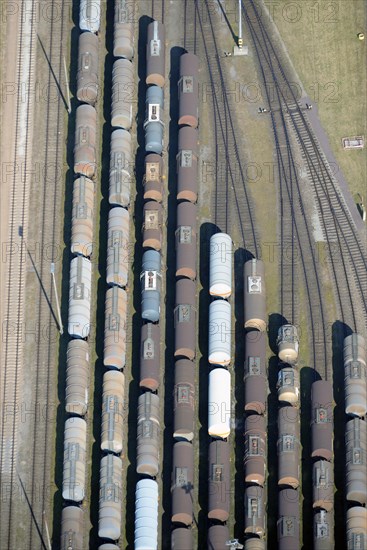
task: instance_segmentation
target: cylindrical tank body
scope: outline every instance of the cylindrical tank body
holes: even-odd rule
[[[277,387],[278,391],[278,401],[284,402],[295,405],[299,402],[300,389],[300,385],[299,372],[295,369],[291,367],[286,367],[279,370],[278,377]]]
[[[297,490],[293,489],[282,489],[278,495],[278,516],[279,518],[277,523],[278,541],[278,550],[297,550],[300,548],[299,535],[299,495]]]
[[[104,538],[112,540],[117,540],[121,534],[122,510],[122,474],[123,464],[120,458],[109,453],[101,459],[100,466],[100,482],[99,505],[99,512],[98,535],[100,538]]]
[[[98,547],[98,550],[119,550],[119,546],[111,543],[105,543],[107,544],[103,544]]]
[[[188,442],[183,441],[174,443],[173,450],[173,465],[171,491],[172,497],[172,522],[176,522],[181,523],[187,526],[191,525],[193,520],[193,505],[194,473],[194,454],[192,444]]]
[[[141,326],[141,335],[140,368],[140,387],[145,388],[151,391],[155,391],[158,389],[160,382],[160,337],[161,333],[160,326],[151,323],[147,323]]]
[[[280,360],[288,364],[293,365],[297,362],[299,350],[299,343],[298,332],[297,328],[293,325],[286,324],[280,327],[278,331],[277,341],[278,351],[278,355]]]
[[[177,206],[177,227],[175,235],[176,237],[176,277],[185,277],[194,280],[196,276],[197,246],[197,233],[196,229],[197,221],[197,208],[196,204],[184,201],[179,203]]]
[[[80,0],[79,10],[79,26],[81,31],[89,31],[92,33],[98,33],[100,28],[101,8],[100,4],[100,0]]]
[[[134,4],[126,0],[115,0],[114,35],[113,57],[122,57],[131,60],[134,56]]]
[[[333,447],[332,443],[333,427],[332,421],[333,409],[333,395],[331,383],[327,381],[320,380],[313,383],[311,389],[311,421],[312,457],[319,457],[327,460],[331,460],[333,455]]]
[[[233,245],[231,237],[225,233],[215,233],[210,239],[210,261],[209,274],[210,278],[209,283],[209,291],[210,295],[225,298],[229,298],[232,291],[232,279]]]
[[[194,434],[194,414],[195,392],[195,364],[191,361],[187,359],[178,359],[175,364],[174,406],[174,427],[173,438],[180,440],[192,441]]]
[[[164,126],[163,115],[164,103],[163,90],[157,86],[153,86],[147,89],[146,100],[146,118],[144,123],[145,133],[145,151],[148,153],[162,154],[163,148],[163,140]]]
[[[171,550],[194,550],[193,535],[192,530],[188,528],[181,527],[173,530],[171,536]]]
[[[148,479],[143,479],[137,482],[135,496],[135,525],[134,550],[157,550],[158,546],[158,504],[159,500],[158,485],[156,481]]]
[[[162,204],[155,201],[147,201],[143,207],[143,248],[151,248],[160,251],[162,246],[162,233],[163,213]]]
[[[347,550],[357,550],[366,548],[367,538],[367,509],[364,507],[355,506],[357,507],[350,508],[347,512],[346,528],[347,532]]]
[[[265,331],[267,326],[266,319],[266,292],[265,287],[264,264],[261,260],[255,259],[251,259],[244,264],[244,324],[245,328],[253,328],[261,331]]]
[[[82,176],[74,181],[73,190],[72,228],[71,231],[71,252],[74,254],[79,254],[89,258],[92,254],[93,248],[94,203],[94,182],[84,176]]]
[[[199,151],[198,142],[198,130],[190,127],[183,127],[179,129],[178,136],[177,172],[177,200],[185,200],[196,203],[198,194],[198,155]]]
[[[187,125],[196,128],[198,125],[199,116],[198,112],[199,94],[198,72],[199,70],[199,59],[194,53],[185,53],[180,58],[180,79],[178,84],[179,96],[179,114],[178,125]]]
[[[105,310],[104,345],[104,365],[109,368],[121,369],[125,366],[126,360],[126,331],[127,309],[127,295],[125,290],[115,286],[106,290]]]
[[[77,97],[79,101],[94,105],[97,99],[99,86],[98,77],[98,37],[92,33],[86,32],[79,35],[78,54],[77,92]]]
[[[226,441],[216,440],[209,443],[209,468],[208,491],[208,518],[224,522],[228,520],[229,516],[231,489],[230,462],[230,444]]]
[[[66,389],[65,406],[66,412],[81,415],[81,416],[86,414],[88,406],[89,380],[89,371],[90,367],[89,360],[89,348],[87,342],[79,339],[69,341],[67,349]]]
[[[82,509],[76,506],[69,506],[62,509],[61,518],[61,533],[60,550],[82,550],[85,548],[83,538],[84,530],[84,513]]]
[[[299,486],[300,478],[299,464],[300,452],[300,427],[299,408],[288,406],[279,409],[278,416],[278,440],[277,444],[278,456],[278,485],[283,486],[289,486],[295,489]]]
[[[134,66],[128,59],[118,59],[113,63],[112,78],[112,91],[111,114],[111,123],[112,127],[120,127],[126,130],[130,130],[132,125],[133,100],[135,97],[134,72]]]
[[[245,490],[245,497],[244,495],[245,503],[245,533],[250,533],[258,536],[262,538],[266,532],[266,521],[264,488],[256,486],[248,486]]]
[[[210,364],[228,366],[231,361],[231,335],[232,337],[231,316],[232,312],[230,303],[224,300],[215,300],[209,304],[209,331],[208,354],[208,360]]]
[[[131,135],[127,130],[121,129],[117,129],[112,132],[111,137],[110,162],[109,179],[109,200],[110,204],[126,207],[130,204],[132,164],[132,150]]]
[[[185,357],[191,360],[195,359],[196,350],[196,282],[189,279],[181,279],[176,282],[176,295],[175,299],[176,305],[174,312],[175,340],[175,357]]]
[[[267,546],[267,542],[265,539],[253,538],[249,538],[251,539],[246,539],[244,545],[244,550],[266,550]]]
[[[223,368],[215,368],[209,374],[208,416],[208,433],[211,437],[225,439],[229,436],[231,428],[231,379],[229,371]]]
[[[162,157],[157,154],[153,153],[145,156],[145,174],[143,182],[144,188],[144,193],[143,198],[146,200],[154,200],[158,202],[162,202],[163,198],[163,161]]]
[[[245,372],[244,376],[245,390],[245,410],[255,412],[263,415],[266,410],[268,387],[266,365],[266,336],[265,332],[253,331],[248,331],[245,336]]]
[[[229,539],[230,541],[229,529],[227,525],[213,525],[208,528],[207,549],[210,550],[224,550],[227,548],[226,543]]]
[[[147,59],[147,68],[146,85],[153,84],[162,88],[165,83],[165,32],[164,25],[158,21],[154,21],[147,26],[147,49],[146,53]]]
[[[86,433],[87,425],[84,419],[75,417],[65,420],[64,441],[63,483],[62,488],[62,499],[77,502],[82,502],[85,496],[85,477],[86,455]]]
[[[69,294],[68,332],[70,336],[77,338],[88,338],[90,331],[91,288],[92,278],[92,266],[91,261],[81,256],[79,256],[71,260],[70,267]]]
[[[155,322],[159,321],[160,311],[161,287],[161,257],[159,252],[154,250],[148,250],[143,253],[142,264],[142,272],[140,277],[141,283],[141,300],[142,318],[148,321]]]
[[[153,477],[157,475],[159,470],[159,447],[160,443],[159,438],[160,434],[159,415],[159,399],[158,395],[147,392],[139,396],[138,403],[138,418],[137,441],[137,473],[141,474],[145,474]]]
[[[264,417],[259,415],[251,415],[246,417],[245,424],[245,453],[244,457],[245,471],[245,482],[250,483],[254,483],[263,487],[265,481],[266,457],[266,427]]]
[[[367,393],[366,370],[366,342],[362,335],[355,333],[344,339],[344,363],[345,375],[344,379],[345,389],[345,410],[346,414],[362,417],[366,416],[367,408]]]
[[[75,136],[74,149],[74,172],[91,178],[95,175],[96,169],[96,132],[97,116],[95,108],[90,105],[79,105],[76,110]]]
[[[329,512],[333,509],[334,501],[334,482],[333,465],[327,461],[323,460],[313,463],[313,508],[320,508]]]
[[[127,209],[120,207],[115,207],[110,209],[108,217],[108,238],[107,259],[106,280],[107,284],[111,286],[116,285],[122,287],[126,287],[128,280],[129,258],[129,228],[130,216]]]
[[[123,448],[124,408],[124,397],[125,377],[123,373],[116,371],[107,371],[103,377],[102,417],[101,438],[101,450],[116,453],[121,453]]]
[[[321,510],[314,515],[314,550],[333,550],[335,541],[334,540],[334,516],[333,512],[326,512],[325,510]]]
[[[353,501],[362,504],[366,504],[367,492],[367,463],[366,459],[367,453],[367,430],[365,421],[359,418],[355,418],[346,423],[345,445],[346,443],[346,500]]]

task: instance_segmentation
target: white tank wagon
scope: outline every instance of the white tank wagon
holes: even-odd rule
[[[67,349],[66,387],[65,408],[66,412],[76,414],[82,416],[86,414],[88,406],[89,396],[89,375],[90,367],[88,342],[78,339],[69,341]]]
[[[97,100],[99,88],[98,69],[98,38],[94,33],[86,32],[79,35],[78,54],[77,92],[78,101],[94,105]]]
[[[300,481],[300,470],[299,466],[300,454],[300,422],[299,409],[291,406],[287,406],[279,409],[278,416],[278,439],[277,443],[278,459],[278,486],[289,486],[295,489],[298,488]]]
[[[136,469],[138,474],[145,474],[154,477],[158,474],[159,468],[159,439],[160,435],[159,412],[160,401],[158,395],[147,392],[139,396],[138,402],[137,455],[137,465]]]
[[[126,207],[130,205],[132,169],[132,150],[131,135],[127,130],[121,129],[117,129],[112,132],[111,137],[110,163],[109,178],[109,204]]]
[[[84,104],[77,107],[76,112],[75,137],[74,150],[74,172],[77,174],[84,175],[91,179],[95,175],[96,169],[96,137],[97,115],[95,108],[93,106]]]
[[[114,57],[122,57],[131,60],[134,56],[134,4],[128,0],[115,0],[114,27],[114,40],[113,53]]]
[[[367,548],[367,509],[364,507],[357,506],[350,508],[347,512],[346,526],[347,534],[347,550],[358,550]]]
[[[266,317],[266,300],[265,279],[264,264],[261,260],[255,259],[251,259],[244,264],[244,324],[245,328],[253,328],[261,331],[265,331],[267,326]]]
[[[332,550],[334,547],[334,515],[333,511],[327,512],[324,510],[319,510],[314,516],[314,535],[313,539],[314,543],[314,550]]]
[[[99,511],[98,534],[100,538],[116,541],[121,536],[122,510],[122,474],[123,464],[120,458],[112,454],[108,454],[101,459],[100,466],[100,481],[99,504]]]
[[[114,62],[112,72],[112,92],[111,115],[111,123],[112,127],[119,127],[127,130],[131,129],[133,117],[133,98],[135,98],[134,67],[132,63],[126,59],[119,59]]]
[[[229,436],[231,429],[231,379],[229,371],[223,368],[215,368],[209,374],[208,416],[208,434],[214,438],[225,439]]]
[[[231,339],[232,333],[231,320],[231,304],[224,300],[215,300],[209,304],[209,332],[208,355],[209,364],[228,366],[231,361]]]
[[[299,403],[300,389],[300,381],[299,372],[291,367],[287,367],[280,370],[278,374],[277,388],[278,392],[278,399],[280,402],[284,402],[288,403],[292,405],[296,405]]]
[[[103,544],[98,547],[98,550],[120,550],[120,547],[117,545],[110,543],[105,543],[107,544]]]
[[[163,88],[165,81],[165,29],[163,23],[156,21],[154,21],[147,26],[147,46],[146,55],[147,69],[146,84],[148,85],[152,84]]]
[[[125,366],[126,360],[126,333],[127,311],[127,295],[125,290],[115,286],[106,290],[105,310],[104,345],[104,365],[109,368],[121,369]]]
[[[361,335],[354,333],[344,339],[344,350],[343,348],[345,376],[344,378],[345,392],[345,413],[351,415],[361,417],[366,416],[367,408],[367,397],[366,366],[367,355],[366,354],[366,341]]]
[[[77,338],[88,338],[90,331],[91,288],[92,280],[92,266],[91,261],[81,256],[79,256],[71,260],[70,267],[69,294],[68,332],[70,336]]]
[[[164,105],[164,97],[163,90],[157,86],[152,86],[147,89],[146,98],[146,116],[144,124],[145,134],[145,151],[148,153],[153,153],[162,154],[163,148],[164,120],[163,122],[164,112],[163,113]]]
[[[125,378],[124,374],[118,371],[107,371],[103,377],[102,417],[101,440],[101,447],[102,451],[112,452],[118,454],[122,452],[123,446],[124,409],[124,396]]]
[[[74,417],[65,420],[64,441],[63,481],[62,490],[62,496],[64,500],[79,502],[83,502],[85,495],[86,454],[87,425],[85,419]]]
[[[134,550],[157,550],[158,546],[158,506],[159,498],[158,485],[156,481],[148,479],[142,479],[136,483],[135,500],[135,519]]]
[[[84,527],[84,513],[82,509],[77,506],[69,506],[62,509],[61,518],[61,531],[60,550],[83,550],[85,547],[83,539]]]
[[[346,500],[353,501],[365,505],[367,497],[367,463],[366,459],[367,453],[367,433],[366,422],[358,418],[355,418],[346,423],[346,432],[345,436],[346,450]]]
[[[128,281],[129,259],[129,239],[130,231],[129,227],[130,221],[130,214],[125,208],[119,207],[115,207],[110,209],[108,217],[108,238],[107,259],[106,280],[107,284],[111,286],[116,285],[122,288],[126,287]]]
[[[159,321],[162,277],[161,272],[161,257],[159,252],[154,250],[148,250],[143,253],[142,266],[142,272],[140,277],[141,283],[141,300],[142,318],[148,321],[155,322]]]
[[[326,510],[328,512],[332,510],[334,505],[334,480],[333,465],[327,461],[323,460],[313,463],[313,508],[318,508]]]
[[[280,327],[278,331],[277,341],[278,351],[278,356],[281,361],[288,364],[293,365],[297,362],[299,351],[299,346],[298,329],[293,325],[287,324]]]
[[[210,252],[209,259],[210,263],[209,274],[209,291],[210,295],[225,298],[229,298],[232,291],[232,274],[233,252],[233,245],[231,237],[224,233],[215,233],[210,239]]]
[[[95,198],[94,182],[84,176],[82,176],[74,181],[73,190],[72,224],[71,233],[71,252],[74,254],[79,254],[85,257],[91,257],[93,250],[94,209],[94,196]]]
[[[82,31],[89,31],[92,33],[98,33],[100,28],[101,9],[100,0],[80,0],[79,17],[79,26]]]

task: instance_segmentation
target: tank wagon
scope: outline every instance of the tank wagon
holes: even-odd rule
[[[226,523],[229,517],[230,501],[231,487],[230,464],[230,449],[228,441],[214,440],[209,445],[209,468],[208,491],[208,518]]]
[[[366,344],[365,340],[361,335],[354,333],[344,339],[344,362],[345,376],[344,380],[345,388],[345,410],[346,414],[365,418],[367,410],[367,396],[366,373],[366,362],[367,358],[366,351]]]
[[[277,444],[278,456],[278,486],[289,486],[295,489],[298,488],[300,480],[299,462],[300,448],[300,426],[299,409],[289,406],[280,409],[278,413],[278,440]]]
[[[165,81],[165,32],[164,25],[158,21],[154,21],[147,26],[147,46],[146,55],[147,67],[146,84],[148,85],[152,84],[163,88]]]
[[[121,207],[115,207],[110,209],[108,217],[108,239],[107,258],[106,281],[108,285],[112,286],[116,285],[122,288],[126,287],[128,280],[129,250],[129,228],[130,216],[128,211]]]
[[[278,550],[296,550],[300,548],[299,537],[299,496],[297,490],[293,489],[283,489],[279,491],[278,500],[278,504],[279,518],[277,523],[278,541]]]
[[[331,382],[320,380],[312,383],[311,394],[311,423],[312,457],[317,457],[331,461],[333,454],[333,447],[332,443],[333,429],[332,418],[333,412],[332,403],[333,399]]]
[[[133,105],[132,101],[134,96],[134,68],[131,62],[126,59],[118,59],[113,63],[112,78],[112,91],[111,114],[111,123],[112,127],[119,127],[127,130],[131,129],[133,117]]]
[[[245,490],[245,533],[257,535],[262,538],[266,532],[265,496],[263,488],[258,486],[248,486]]]
[[[171,491],[172,497],[172,522],[190,526],[193,520],[193,499],[192,492],[194,488],[194,458],[193,447],[191,443],[185,441],[175,442],[173,448],[173,465]]]
[[[147,89],[146,96],[146,118],[144,123],[145,135],[145,151],[148,153],[162,154],[163,148],[163,143],[164,125],[163,118],[164,100],[163,89],[157,86],[152,86]]]
[[[109,203],[112,205],[122,206],[126,208],[130,205],[131,183],[132,155],[131,135],[127,130],[121,129],[117,129],[112,132],[111,137],[110,162],[109,179]]]
[[[353,501],[365,505],[367,497],[367,467],[366,463],[367,447],[367,430],[365,421],[355,418],[346,423],[345,445],[346,443],[346,500]]]
[[[319,510],[314,516],[314,550],[330,550],[334,548],[334,512],[328,512],[324,510]]]
[[[151,248],[157,251],[161,251],[162,241],[163,208],[161,203],[154,201],[149,201],[144,204],[143,211],[143,248]]]
[[[119,546],[116,545],[111,543],[105,543],[107,544],[103,544],[98,547],[98,550],[119,550]]]
[[[100,0],[80,0],[79,15],[79,26],[82,31],[89,31],[92,33],[98,33],[100,28],[101,8],[100,4]]]
[[[266,301],[265,286],[264,265],[262,261],[257,259],[252,259],[244,263],[244,324],[245,328],[252,328],[261,331],[265,331],[267,326],[266,319]]]
[[[110,368],[121,369],[125,366],[126,360],[126,330],[127,308],[127,295],[125,290],[114,285],[106,291],[105,300],[105,316],[104,339],[104,357],[103,362],[106,367]]]
[[[135,527],[134,546],[135,550],[157,550],[158,546],[158,484],[153,480],[147,479],[143,479],[137,482],[135,496]]]
[[[297,362],[299,350],[299,343],[298,332],[297,328],[293,325],[286,324],[280,327],[278,331],[277,341],[278,351],[278,356],[280,360],[288,364],[293,365]]]
[[[367,538],[367,509],[364,507],[357,506],[347,510],[347,519],[346,523],[347,533],[347,546],[348,550],[357,550],[366,548]]]
[[[197,219],[197,208],[196,204],[184,201],[179,203],[177,206],[177,227],[175,235],[176,237],[176,277],[185,277],[194,280],[196,279],[197,242],[197,233],[196,229]]]
[[[252,411],[258,414],[264,414],[266,409],[268,390],[268,386],[266,368],[266,336],[265,332],[253,331],[248,331],[245,336],[245,373],[244,377],[245,389],[245,411]]]
[[[174,314],[175,337],[174,356],[178,358],[184,357],[190,360],[194,360],[196,353],[196,283],[189,279],[181,279],[176,282],[176,295],[175,299],[176,303]]]
[[[199,105],[199,84],[198,80],[199,64],[199,60],[197,56],[192,53],[186,53],[180,56],[180,78],[178,84],[179,106],[179,114],[178,125],[187,125],[196,128],[198,127],[199,117],[198,109]]]
[[[300,391],[300,381],[299,372],[295,369],[291,367],[287,367],[280,369],[278,375],[277,387],[278,393],[278,401],[288,403],[294,406],[298,405],[299,401]]]
[[[145,173],[143,181],[144,189],[144,194],[143,196],[144,200],[153,200],[158,202],[162,202],[163,198],[163,160],[161,156],[157,154],[154,153],[146,155],[145,160]]]
[[[94,33],[86,32],[79,35],[78,54],[77,92],[76,94],[79,101],[93,105],[97,102],[99,88],[98,67],[98,38]]]
[[[97,116],[95,108],[90,105],[83,104],[77,107],[76,112],[75,137],[74,150],[74,172],[77,174],[84,175],[91,179],[95,175],[96,169],[96,132]]]
[[[138,422],[137,437],[137,465],[136,469],[138,474],[145,474],[153,477],[157,476],[159,469],[159,438],[160,434],[159,411],[160,401],[158,395],[147,392],[138,397]]]
[[[209,304],[209,332],[208,355],[209,364],[227,366],[231,363],[231,337],[232,333],[231,326],[231,304],[225,300],[215,300]]]
[[[81,255],[87,257],[91,257],[93,250],[93,236],[94,214],[94,182],[83,175],[74,182],[73,189],[72,225],[71,232],[71,253]]]
[[[134,56],[134,17],[133,4],[127,0],[115,0],[114,25],[114,34],[113,57],[122,57],[130,60],[131,61]]]
[[[198,140],[198,130],[190,127],[183,127],[179,129],[178,136],[177,172],[177,200],[186,200],[190,202],[196,203],[198,194],[198,184],[197,180],[198,174],[198,158],[199,153]]]
[[[141,283],[141,294],[142,318],[148,321],[155,322],[159,321],[160,313],[161,282],[162,278],[161,271],[161,258],[160,253],[154,250],[148,250],[143,253],[142,264],[142,272],[140,277]]]
[[[151,323],[147,323],[141,326],[140,371],[140,387],[153,391],[158,389],[160,382],[160,337],[161,333],[160,326]]]
[[[220,525],[216,524],[209,527],[208,532],[207,546],[208,550],[222,550],[226,549],[226,542],[230,539],[229,530],[227,525]]]
[[[334,501],[334,477],[332,464],[327,461],[321,460],[313,463],[313,508],[319,508],[329,512],[333,509]]]
[[[264,417],[259,415],[248,415],[245,420],[245,454],[244,458],[245,470],[245,482],[250,483],[254,483],[263,487],[265,480],[266,456],[266,425]]]
[[[71,260],[70,267],[69,294],[68,332],[70,336],[77,338],[88,338],[90,330],[91,287],[92,271],[91,261],[81,256],[79,256]]]
[[[267,546],[267,543],[265,539],[254,538],[250,538],[245,540],[244,547],[245,550],[266,550]]]
[[[90,367],[89,360],[89,351],[88,342],[78,339],[69,341],[67,349],[66,387],[65,408],[66,412],[76,414],[82,416],[86,414],[89,400],[88,390],[89,386],[89,371]]]
[[[85,476],[86,454],[86,433],[87,425],[84,419],[75,417],[65,420],[64,441],[63,481],[62,490],[62,496],[64,500],[78,502],[82,502],[85,496]]]
[[[209,292],[211,296],[215,296],[227,299],[230,297],[232,290],[232,278],[233,244],[230,235],[223,233],[215,233],[210,239],[210,251],[209,260],[210,264],[209,271]]]
[[[103,385],[101,433],[101,450],[121,454],[123,447],[123,440],[124,412],[124,396],[125,378],[124,374],[118,371],[107,371],[103,377]]]
[[[194,550],[193,536],[191,528],[180,527],[172,530],[171,541],[171,550]]]
[[[99,510],[98,537],[115,541],[120,537],[121,533],[122,512],[121,508],[122,504],[122,472],[123,464],[120,458],[112,454],[108,454],[101,459],[100,466],[100,479]]]
[[[187,359],[178,359],[175,364],[174,406],[174,428],[173,437],[177,440],[183,440],[192,441],[194,436],[194,418],[195,378],[195,364],[191,361]]]
[[[223,368],[214,368],[209,374],[208,416],[208,434],[214,438],[225,439],[229,436],[231,428],[231,382],[230,372]]]
[[[60,550],[71,550],[69,549],[82,550],[84,547],[83,535],[84,529],[84,513],[82,509],[76,506],[69,506],[62,509],[61,518],[61,531]]]

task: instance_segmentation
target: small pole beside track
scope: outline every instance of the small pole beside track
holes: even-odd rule
[[[54,289],[56,300],[57,311],[59,323],[59,331],[62,336],[63,333],[63,327],[59,302],[58,295],[55,278],[55,272],[54,274],[55,269],[55,265],[52,261],[50,271],[52,278]]]
[[[67,73],[67,68],[66,63],[65,56],[63,56],[63,60],[65,76],[66,84],[67,101],[68,107],[68,112],[69,116],[71,112],[71,105],[70,96],[69,83]]]
[[[50,550],[52,550],[51,543],[50,539],[48,526],[46,518],[45,510],[43,510],[43,515],[45,526],[47,540],[48,548]]]

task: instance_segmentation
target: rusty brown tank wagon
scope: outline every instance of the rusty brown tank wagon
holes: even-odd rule
[[[313,509],[322,509],[329,512],[334,508],[334,479],[333,464],[324,460],[318,460],[313,465]]]
[[[333,456],[333,395],[332,386],[329,381],[320,380],[313,383],[311,389],[311,437],[312,451],[311,456],[321,458],[330,461]]]
[[[199,122],[199,84],[198,80],[199,72],[199,59],[194,53],[186,53],[180,56],[180,78],[178,83],[179,105],[179,114],[178,125],[187,125],[197,129]]]
[[[367,455],[367,426],[364,420],[357,418],[347,421],[345,437],[346,455],[346,499],[352,502],[356,502],[362,505],[366,505],[367,495],[367,465],[366,461]]]
[[[144,200],[153,200],[161,203],[163,199],[164,193],[163,161],[162,156],[155,153],[152,153],[145,156],[145,173],[143,181],[144,188],[144,192],[143,196]]]
[[[171,544],[171,550],[190,550],[194,548],[193,544],[193,532],[191,528],[177,527],[172,531]]]
[[[229,539],[230,541],[229,529],[227,525],[219,524],[215,524],[210,526],[208,530],[207,547],[208,550],[223,550],[227,548],[226,544]]]
[[[177,204],[177,218],[176,241],[176,277],[183,277],[195,280],[197,272],[197,214],[197,205],[186,201],[182,201]]]
[[[244,264],[244,325],[246,329],[252,328],[261,331],[265,331],[267,326],[266,307],[265,280],[265,273],[263,261],[256,259],[251,259]]]
[[[141,326],[140,353],[140,387],[148,390],[154,392],[158,390],[160,383],[160,378],[161,356],[160,352],[161,332],[159,324],[147,323]]]
[[[254,415],[248,415],[245,420],[245,454],[244,458],[245,472],[245,481],[248,483],[264,486],[266,473],[266,442],[267,438],[266,429],[266,423],[263,416],[252,414]]]
[[[297,490],[288,488],[279,491],[278,500],[278,520],[277,524],[278,540],[278,550],[300,550],[300,545],[299,537],[300,535],[300,525],[299,494]]]
[[[175,335],[174,356],[178,358],[184,357],[190,360],[194,360],[196,353],[196,282],[189,279],[179,279],[176,283],[176,296],[175,300],[176,304],[174,311]]]
[[[158,21],[154,21],[148,25],[147,32],[147,41],[146,58],[147,66],[146,85],[154,85],[163,88],[165,81],[165,54],[166,50],[165,43],[165,29],[163,24]]]
[[[177,172],[177,200],[184,200],[195,203],[197,202],[198,192],[198,172],[199,150],[199,137],[198,130],[187,126],[179,129],[178,136]]]
[[[259,414],[264,414],[266,410],[268,390],[266,358],[266,333],[257,331],[248,331],[245,336],[245,372],[244,376],[245,400],[245,411],[252,412]]]
[[[173,462],[171,490],[172,498],[172,522],[189,526],[193,523],[193,502],[194,480],[194,455],[192,443],[183,441],[174,443],[173,450]]]
[[[300,422],[299,409],[291,406],[287,406],[279,409],[278,416],[278,440],[277,444],[278,460],[278,485],[284,487],[288,486],[297,489],[300,483],[300,469],[299,465],[300,459]]]
[[[134,16],[134,4],[128,0],[115,0],[114,23],[114,32],[113,55],[115,57],[120,57],[125,58],[131,61],[133,59],[135,51]]]
[[[76,108],[75,138],[74,147],[74,173],[82,175],[91,178],[95,175],[97,167],[96,160],[96,144],[97,122],[97,114],[95,108],[90,105],[83,104]]]
[[[244,530],[245,534],[252,534],[262,538],[266,535],[266,513],[265,506],[266,502],[265,495],[265,490],[259,486],[252,485],[245,488],[245,528]]]
[[[346,414],[362,418],[366,416],[367,408],[367,370],[366,365],[367,359],[366,342],[364,337],[359,334],[355,333],[348,336],[344,340],[344,347],[343,351],[344,357],[344,367],[345,373],[344,377],[345,399],[345,410]]]
[[[137,464],[136,469],[137,473],[148,475],[151,477],[156,477],[158,473],[160,464],[159,463],[160,454],[159,450],[160,446],[160,423],[159,419],[160,401],[159,396],[148,391],[139,397],[138,402],[138,415],[137,422],[138,426],[137,433]]]
[[[157,251],[161,251],[163,237],[162,233],[163,215],[163,208],[161,203],[154,201],[148,201],[144,204],[143,211],[143,248],[151,248]]]
[[[228,441],[215,440],[210,442],[209,447],[209,467],[208,490],[208,518],[212,520],[217,520],[224,523],[228,520],[230,511],[231,484],[230,467],[230,445]]]
[[[181,440],[192,441],[194,437],[194,419],[195,397],[195,363],[187,359],[178,359],[175,364],[174,404],[174,426],[173,437],[177,440]]]

